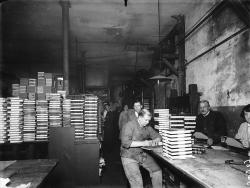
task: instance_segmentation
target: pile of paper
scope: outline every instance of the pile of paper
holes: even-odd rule
[[[85,98],[85,104],[84,109],[85,127],[84,131],[85,135],[85,139],[97,139],[98,121],[98,97],[93,95],[86,95]]]
[[[184,159],[192,157],[192,145],[191,132],[190,130],[180,129],[170,129],[168,130],[163,130],[162,140],[163,144],[163,156],[168,157],[172,159]]]
[[[22,130],[23,132],[23,100],[17,97],[11,97],[7,99],[7,113],[9,129],[8,131],[8,135],[10,143],[19,143],[23,141]]]
[[[36,133],[36,141],[48,141],[49,132],[49,128],[48,111],[48,101],[44,100],[37,100],[36,103],[36,118],[37,122]]]
[[[36,111],[35,100],[31,100],[25,99],[23,105],[24,118],[23,133],[23,138],[24,142],[35,141],[36,125]]]
[[[0,98],[0,143],[4,143],[7,142],[8,139],[7,134],[8,129],[7,118],[7,106],[6,99],[4,98]]]

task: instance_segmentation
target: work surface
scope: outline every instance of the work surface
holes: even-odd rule
[[[0,173],[0,177],[4,177],[5,178],[9,177],[10,179],[10,184],[7,186],[14,187],[18,186],[22,184],[26,184],[30,183],[30,188],[34,188],[38,187],[53,169],[56,165],[57,164],[57,160],[39,159],[35,160],[28,160],[8,161],[0,161],[0,168],[1,166]]]
[[[233,152],[216,150],[211,149],[207,149],[205,154],[197,155],[193,155],[196,157],[182,160],[172,160],[166,157],[163,157],[161,150],[159,149],[152,149],[150,152],[153,156],[162,162],[167,166],[168,165],[172,166],[185,175],[194,180],[200,184],[205,187],[222,188],[226,188],[230,187],[234,188],[247,187],[247,182],[248,180],[245,171],[249,169],[250,171],[250,167],[248,168],[244,165],[239,165],[225,164],[225,160],[243,161],[247,159],[247,157]]]

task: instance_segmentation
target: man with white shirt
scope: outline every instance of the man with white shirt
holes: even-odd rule
[[[135,100],[133,105],[133,109],[130,109],[128,112],[128,121],[136,120],[138,118],[138,114],[141,110],[142,109],[142,105],[140,101],[139,100]]]
[[[226,136],[226,122],[224,118],[221,113],[217,112],[211,110],[209,102],[207,100],[204,100],[200,101],[200,114],[197,116],[196,121],[196,127],[195,132],[200,132],[204,134],[208,137],[207,143],[209,146],[214,144],[218,144],[221,140],[221,136]]]

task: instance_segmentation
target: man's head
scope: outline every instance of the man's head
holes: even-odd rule
[[[247,105],[243,108],[241,112],[241,116],[246,122],[250,123],[250,104]]]
[[[110,104],[108,103],[106,104],[105,104],[104,108],[106,109],[104,110],[110,111]]]
[[[141,126],[143,126],[143,127],[147,125],[151,119],[152,116],[150,112],[146,109],[142,109],[138,114],[138,120]]]
[[[200,102],[200,113],[204,116],[208,114],[210,110],[210,105],[208,101],[207,100],[203,100],[201,101]]]
[[[141,111],[142,107],[141,102],[139,100],[135,100],[137,101],[134,101],[134,105],[133,106],[134,110],[138,113]]]

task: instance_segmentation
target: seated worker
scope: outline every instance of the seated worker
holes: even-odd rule
[[[221,136],[226,136],[226,122],[224,118],[221,113],[217,112],[211,110],[209,102],[206,100],[201,100],[199,106],[200,104],[200,114],[197,116],[196,121],[196,127],[195,132],[200,132],[204,134],[208,137],[207,142],[207,143],[210,147],[211,145],[220,143],[221,139]]]
[[[161,136],[151,127],[147,125],[151,118],[151,114],[148,110],[144,109],[138,113],[138,118],[128,122],[128,123],[123,126],[121,134],[121,159],[124,170],[127,178],[130,184],[131,188],[143,188],[143,183],[142,176],[140,172],[139,165],[149,171],[153,187],[154,188],[162,188],[162,172],[160,167],[155,161],[149,154],[145,153],[141,147],[146,146],[156,146],[161,140]]]
[[[240,116],[243,118],[244,122],[242,123],[241,124],[236,135],[235,136],[236,139],[239,139],[244,147],[249,148],[250,146],[250,104],[246,105],[242,110]]]

